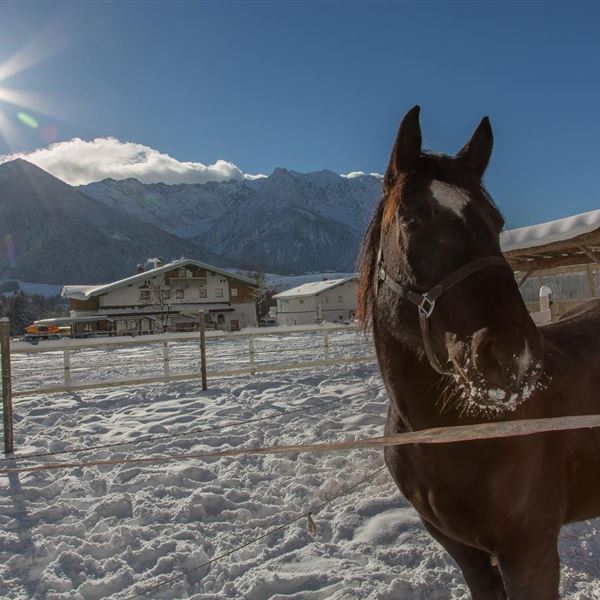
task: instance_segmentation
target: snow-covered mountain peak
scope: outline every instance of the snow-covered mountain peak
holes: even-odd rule
[[[293,273],[330,268],[345,271],[354,269],[359,242],[371,216],[374,203],[381,193],[381,179],[370,175],[348,178],[327,170],[303,173],[278,167],[267,177],[261,179],[218,182],[214,181],[201,184],[142,184],[135,180],[115,181],[107,180],[79,187],[81,191],[107,205],[127,210],[142,220],[162,228],[181,237],[206,244],[217,253],[234,259],[241,258],[272,272]]]

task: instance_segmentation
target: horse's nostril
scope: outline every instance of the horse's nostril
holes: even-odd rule
[[[474,360],[475,366],[489,383],[500,385],[503,381],[503,367],[501,354],[498,345],[493,337],[487,336],[481,340],[475,349],[474,356]]]

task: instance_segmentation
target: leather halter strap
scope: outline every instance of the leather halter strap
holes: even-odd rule
[[[401,297],[405,298],[418,307],[419,321],[425,352],[433,369],[443,375],[450,373],[445,371],[434,351],[431,342],[429,321],[438,299],[446,292],[461,282],[479,271],[491,266],[495,266],[512,269],[503,257],[489,256],[477,259],[456,270],[428,291],[423,293],[409,288],[392,277],[386,272],[383,260],[382,251],[380,246],[377,261],[377,278],[375,286],[375,293],[379,290],[379,285],[384,284]]]

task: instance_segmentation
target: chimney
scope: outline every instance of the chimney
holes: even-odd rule
[[[145,271],[144,266],[145,265],[141,264],[142,263],[138,264],[136,268],[138,274],[139,273],[143,273]]]

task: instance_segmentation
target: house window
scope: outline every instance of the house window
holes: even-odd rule
[[[231,291],[231,296],[233,297],[237,297],[238,295],[238,289],[236,288],[232,288]]]
[[[184,289],[182,288],[177,288],[175,291],[175,298],[178,299],[184,299]]]
[[[304,304],[304,299],[300,298],[299,300],[299,304]]]
[[[339,303],[343,302],[343,296],[341,295],[339,296],[338,297],[338,302],[341,302]]]
[[[322,300],[322,304],[324,304],[328,303],[328,299],[327,297],[323,297]]]
[[[160,293],[162,300],[170,300],[171,298],[171,289],[169,288],[165,288],[161,290],[160,289]]]
[[[218,298],[222,298],[223,296],[223,289],[221,288],[216,288],[215,291],[215,297]]]
[[[203,288],[200,288],[199,291],[199,297],[202,298],[207,298],[207,290]]]
[[[140,288],[140,300],[143,302],[150,302],[151,300],[151,293],[150,289],[146,289],[142,288],[141,290]]]

